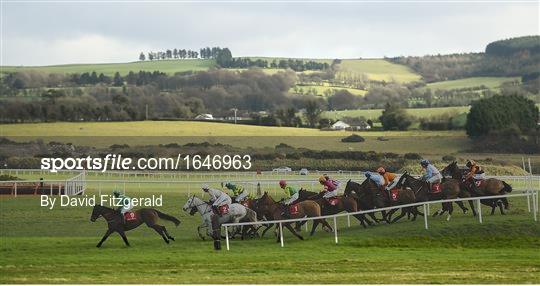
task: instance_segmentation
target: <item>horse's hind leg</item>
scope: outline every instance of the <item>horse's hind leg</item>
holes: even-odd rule
[[[323,226],[323,228],[325,227],[327,228],[327,232],[332,232],[333,230],[333,229],[324,218],[323,220],[322,218],[321,222]]]
[[[462,210],[464,214],[466,214],[468,210],[465,206],[462,201],[457,201],[456,204],[458,204],[458,205]]]
[[[374,221],[376,223],[380,223],[380,220],[376,218],[375,214],[372,212],[368,214]]]
[[[360,214],[356,214],[358,215],[354,215],[354,216],[360,223],[364,228],[367,228],[365,221],[367,221],[367,220],[364,215]]]
[[[509,203],[507,198],[505,197],[501,199],[504,205],[504,207],[507,211],[509,208]]]
[[[447,221],[449,221],[450,220],[453,213],[453,205],[450,201],[450,203],[447,203],[448,213],[447,217]]]
[[[127,245],[125,246],[130,246],[130,245],[125,234],[124,230],[117,230],[117,231],[122,238],[124,242]]]
[[[472,211],[474,217],[475,216],[476,218],[477,214],[476,210],[474,206],[474,202],[471,200],[469,201],[468,202],[470,207]]]
[[[317,226],[319,225],[320,221],[318,220],[314,220],[312,226],[311,233],[310,231],[310,236],[312,236],[313,235],[315,231]]]
[[[171,236],[168,232],[165,226],[161,226],[163,227],[164,234],[168,237],[167,238],[173,241],[175,241],[174,237]]]
[[[106,233],[105,234],[100,241],[100,242],[95,246],[99,248],[108,237],[109,236],[114,232],[112,229],[107,229]]]
[[[402,207],[401,211],[400,215],[399,215],[396,217],[391,221],[392,223],[396,222],[407,214],[407,212],[404,207],[403,209]]]
[[[169,240],[166,235],[164,229],[164,227],[160,225],[154,224],[156,225],[149,225],[149,227],[154,229],[164,240],[167,244],[169,244]]]
[[[497,202],[497,206],[498,204],[501,214],[501,215],[505,215],[505,213],[503,209],[503,205],[504,203],[500,200],[498,201]]]
[[[305,240],[304,239],[301,235],[297,233],[291,225],[287,223],[288,224],[284,224],[284,225],[291,233],[301,240]],[[279,242],[279,237],[278,240]]]

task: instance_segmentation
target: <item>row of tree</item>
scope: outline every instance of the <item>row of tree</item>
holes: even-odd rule
[[[147,59],[152,61],[153,60],[178,59],[195,59],[199,58],[204,59],[215,59],[223,49],[219,47],[208,47],[199,49],[199,51],[187,49],[179,49],[175,48],[171,50],[170,48],[165,51],[149,52],[145,55],[142,51],[139,56],[139,60],[143,61]]]

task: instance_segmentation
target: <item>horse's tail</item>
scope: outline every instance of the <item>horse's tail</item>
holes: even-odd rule
[[[246,218],[251,222],[258,222],[257,215],[258,214],[254,211],[248,208],[246,208]],[[259,224],[256,224],[252,226],[258,229],[261,225]]]
[[[504,181],[501,182],[503,183],[504,187],[501,191],[503,193],[508,193],[512,192],[512,187]]]
[[[172,216],[161,212],[157,210],[155,210],[159,217],[159,218],[173,222],[177,227],[181,222],[176,218]]]

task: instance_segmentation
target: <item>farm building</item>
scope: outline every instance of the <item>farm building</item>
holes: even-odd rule
[[[194,119],[197,120],[214,120],[214,118],[212,114],[201,114],[197,115]]]
[[[335,130],[344,130],[351,127],[350,125],[340,120],[331,125],[330,129]]]

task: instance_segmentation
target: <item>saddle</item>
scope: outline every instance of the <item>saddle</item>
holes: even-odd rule
[[[433,185],[432,183],[431,193],[433,194],[440,193],[442,189],[441,188],[441,184],[439,183],[434,183]]]
[[[229,205],[225,204],[227,205],[223,205],[216,208],[212,208],[214,212],[214,214],[221,215],[219,216],[225,215],[229,213]]]
[[[477,188],[481,188],[485,182],[485,180],[483,179],[479,180],[474,180],[474,184],[475,184]]]
[[[294,204],[290,205],[288,209],[289,213],[289,214],[294,215],[298,214],[299,212],[299,208],[298,204]]]
[[[334,206],[336,206],[339,202],[340,199],[337,197],[330,197],[332,198],[327,198],[326,201],[329,205]]]
[[[136,214],[133,212],[127,212],[125,213],[124,214],[124,219],[127,223],[129,221],[133,221],[137,220]]]
[[[399,190],[398,188],[394,188],[390,190],[390,197],[391,201],[395,202],[398,201],[399,194]]]

